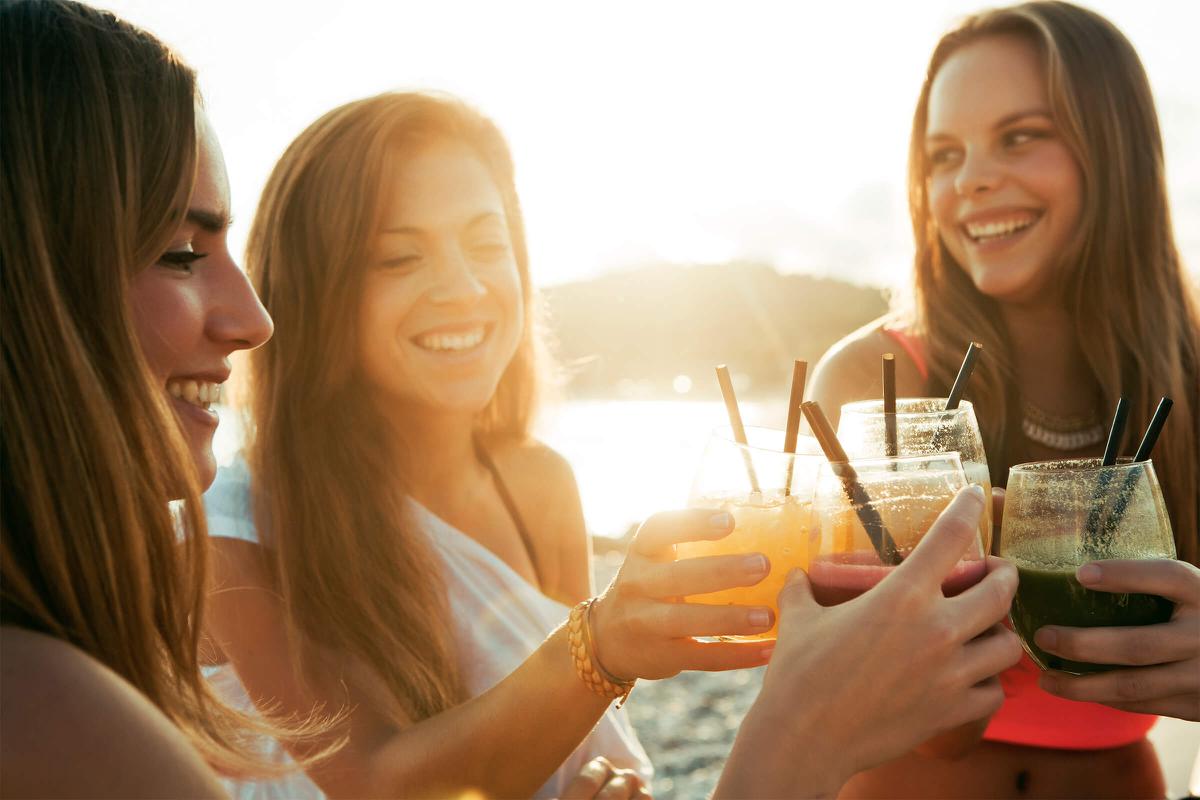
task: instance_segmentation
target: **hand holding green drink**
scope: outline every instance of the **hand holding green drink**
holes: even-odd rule
[[[1010,471],[1001,539],[1001,553],[1018,567],[1020,583],[1011,614],[1013,625],[1030,655],[1042,668],[1085,677],[1048,672],[1042,679],[1043,688],[1070,699],[1099,701],[1127,710],[1200,719],[1200,570],[1175,559],[1174,540],[1158,480],[1148,456],[1171,406],[1165,397],[1133,460],[1116,461],[1116,443],[1122,434],[1123,406],[1119,406],[1105,458],[1018,465]]]

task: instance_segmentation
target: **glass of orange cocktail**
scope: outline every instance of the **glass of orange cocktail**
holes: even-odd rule
[[[721,605],[767,606],[776,612],[776,625],[763,634],[727,637],[735,639],[773,639],[777,636],[778,595],[790,570],[808,567],[812,529],[811,496],[822,457],[815,438],[799,436],[795,454],[783,452],[784,432],[765,428],[746,427],[746,445],[736,442],[730,428],[717,428],[711,435],[690,493],[689,506],[703,508],[720,508],[730,512],[735,519],[734,531],[719,540],[686,542],[675,546],[678,558],[687,558],[760,552],[766,556],[771,567],[767,576],[757,584],[684,598],[687,602]]]
[[[979,426],[971,402],[963,400],[955,409],[945,410],[946,398],[898,398],[895,403],[896,413],[889,419],[882,400],[868,400],[842,405],[837,434],[838,439],[851,460],[895,456],[933,455],[945,452],[958,452],[967,481],[982,485],[988,499],[991,495],[991,478]],[[985,550],[990,550],[993,534],[992,504],[988,500],[980,524]],[[889,431],[894,431],[895,452],[887,452],[891,446]]]
[[[874,459],[820,464],[813,495],[813,512],[816,534],[808,571],[815,599],[823,605],[833,605],[854,598],[882,581],[916,546],[958,491],[969,484],[957,452],[930,455]],[[987,569],[982,535],[943,581],[943,592],[948,596],[959,593],[981,579]]]

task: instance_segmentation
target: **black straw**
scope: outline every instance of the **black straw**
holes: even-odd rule
[[[967,383],[974,368],[976,360],[983,347],[979,342],[971,342],[966,352],[958,374],[948,396],[944,411],[957,409],[965,391]]]
[[[1112,466],[1116,464],[1121,439],[1124,433],[1127,421],[1128,409],[1128,403],[1127,398],[1121,397],[1118,402],[1112,422],[1101,466]]]
[[[1134,458],[1134,463],[1147,462],[1173,405],[1173,400],[1164,396],[1160,402],[1145,433]],[[1105,530],[1114,530],[1120,523],[1132,498],[1134,487],[1139,477],[1145,470],[1134,470],[1128,472],[1112,511],[1104,524]]]
[[[883,405],[885,428],[885,454],[890,457],[898,457],[898,438],[896,412],[896,396],[895,357],[893,353],[886,353],[882,357]]]
[[[894,541],[865,489],[860,482],[830,424],[816,401],[802,403],[802,409],[835,474],[841,478],[844,490],[880,559],[885,565],[896,566],[902,561]]]

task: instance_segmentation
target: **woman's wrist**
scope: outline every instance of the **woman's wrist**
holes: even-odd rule
[[[835,747],[837,736],[826,736],[821,717],[812,709],[787,703],[765,702],[761,694],[743,720],[714,797],[724,798],[780,796],[823,798],[834,798],[855,770],[843,762],[843,752]]]

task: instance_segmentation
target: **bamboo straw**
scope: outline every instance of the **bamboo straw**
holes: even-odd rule
[[[785,433],[784,452],[792,455],[796,453],[801,415],[800,405],[803,401],[806,380],[807,362],[802,360],[795,360],[794,362]],[[784,492],[784,496],[790,496],[794,470],[794,458],[788,460],[787,465]]]
[[[802,403],[802,409],[835,474],[842,479],[844,490],[882,563],[893,566],[899,564],[901,559],[894,541],[886,528],[880,515],[874,507],[868,494],[860,482],[830,424],[816,401]]]
[[[895,457],[899,455],[896,410],[896,394],[895,357],[893,353],[887,353],[882,356],[883,408],[885,427],[885,452],[888,457]]]
[[[716,373],[724,400],[732,431],[735,441],[742,446],[742,454],[752,491],[758,494],[761,490],[751,456],[747,448],[748,444],[746,435],[729,372],[726,365],[722,364],[716,367]]]

